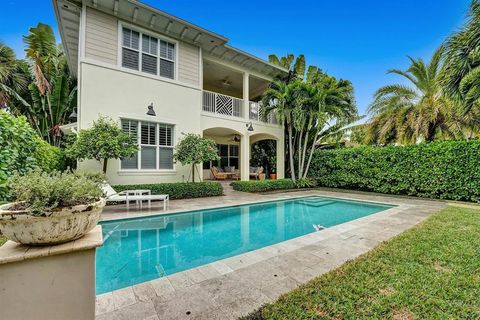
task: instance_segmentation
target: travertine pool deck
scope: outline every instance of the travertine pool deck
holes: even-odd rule
[[[126,212],[125,206],[114,206],[106,208],[103,215],[104,220],[177,212],[305,196],[316,195],[375,202],[396,205],[396,207],[368,216],[300,237],[165,277],[97,296],[96,319],[234,319],[247,314],[264,304],[275,300],[282,294],[292,290],[302,284],[372,249],[380,243],[391,238],[421,222],[433,213],[442,209],[446,204],[440,201],[432,201],[413,198],[403,198],[363,193],[353,193],[324,190],[314,190],[267,194],[252,194],[236,192],[226,187],[226,196],[219,197],[170,201],[170,208],[165,213],[161,209],[162,204],[157,204],[149,210]]]

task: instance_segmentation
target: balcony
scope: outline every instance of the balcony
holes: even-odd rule
[[[262,103],[249,101],[249,119],[251,120],[258,121],[262,121],[271,124],[277,124],[277,121],[275,111],[270,112],[267,116],[265,120],[264,117],[264,109],[261,104]]]
[[[203,111],[217,114],[222,115],[243,118],[243,100],[234,97],[213,92],[209,91],[203,91],[203,100],[202,105]]]

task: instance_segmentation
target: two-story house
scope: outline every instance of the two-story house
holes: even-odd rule
[[[249,180],[249,162],[251,145],[259,140],[272,139],[276,141],[277,171],[279,179],[284,177],[284,131],[272,114],[266,123],[262,121],[262,109],[258,102],[269,83],[275,76],[284,75],[289,71],[230,46],[227,38],[137,1],[131,0],[52,0],[69,66],[78,79],[78,120],[74,126],[76,130],[87,128],[101,115],[114,119],[123,129],[138,137],[139,151],[134,157],[120,160],[110,160],[107,173],[112,183],[119,184],[185,181],[189,177],[190,169],[174,162],[172,157],[176,143],[184,133],[197,133],[215,140],[219,146],[221,160],[214,164],[204,164],[202,173],[206,179],[210,176],[209,165],[239,168],[242,180]],[[100,169],[100,165],[94,160],[80,164],[82,168]]]

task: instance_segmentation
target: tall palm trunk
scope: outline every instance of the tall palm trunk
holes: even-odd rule
[[[288,127],[288,139],[289,153],[290,167],[291,173],[291,177],[293,181],[296,181],[295,169],[294,164],[293,152],[292,133],[292,126],[289,122]]]

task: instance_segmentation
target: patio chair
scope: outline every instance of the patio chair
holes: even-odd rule
[[[262,173],[263,173],[264,168],[261,166],[259,167],[250,167],[250,174],[249,172],[250,177],[254,177],[257,181],[259,179],[259,175]]]
[[[219,180],[225,180],[227,178],[228,174],[224,172],[219,172],[218,168],[214,166],[211,167],[211,172],[214,178],[214,179]]]
[[[163,202],[163,208],[165,212],[169,204],[169,194],[151,195],[151,190],[128,190],[117,192],[107,183],[102,185],[102,189],[104,193],[106,198],[106,202],[125,202],[128,210],[130,201],[135,201],[137,204],[140,203],[140,207],[142,207],[142,201],[148,201],[148,207],[151,208],[151,201],[162,200]]]

